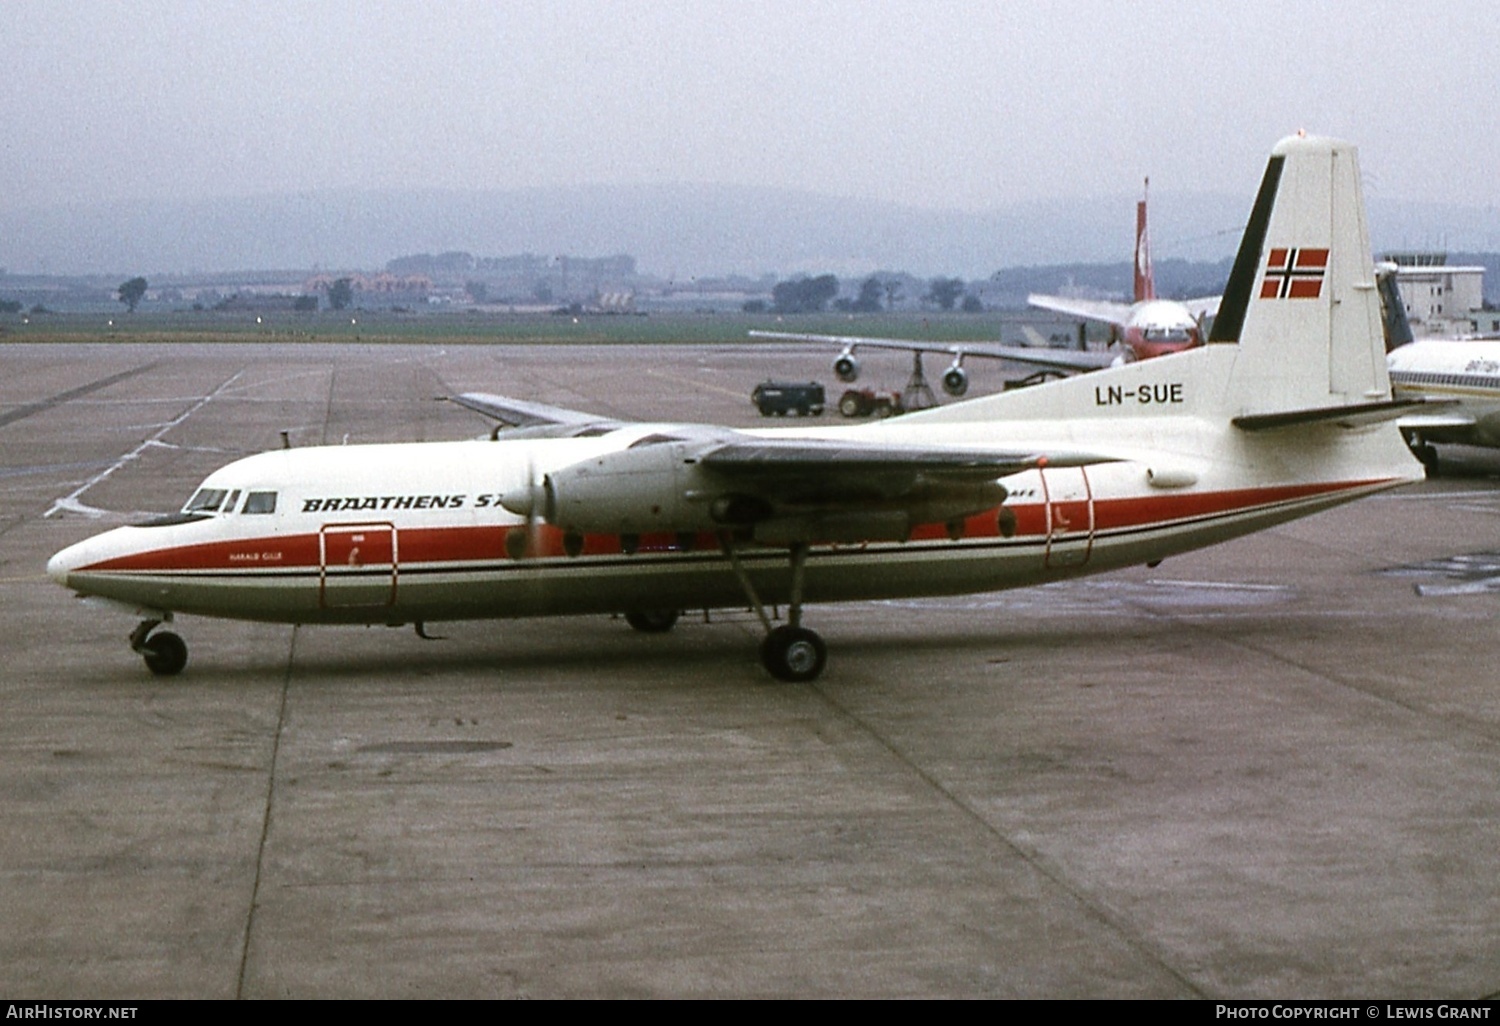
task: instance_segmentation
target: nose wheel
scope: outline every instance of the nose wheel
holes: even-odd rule
[[[185,641],[173,631],[162,631],[155,634],[150,633],[163,621],[157,620],[145,620],[130,635],[130,643],[132,650],[141,654],[148,669],[154,674],[160,676],[173,676],[179,674],[186,665],[188,655]]]

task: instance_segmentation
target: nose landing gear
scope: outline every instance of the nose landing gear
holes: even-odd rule
[[[174,676],[182,671],[187,661],[187,646],[180,636],[170,631],[163,631],[151,636],[151,631],[161,624],[163,620],[151,619],[142,621],[129,637],[130,647],[134,651],[141,654],[148,669],[154,674],[160,676]]]

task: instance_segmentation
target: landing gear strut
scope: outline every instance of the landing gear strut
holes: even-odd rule
[[[935,395],[925,377],[922,361],[922,354],[919,350],[913,352],[913,366],[911,374],[902,394],[902,406],[905,411],[914,411],[928,408],[938,405]]]
[[[186,644],[180,636],[170,631],[163,631],[151,636],[151,631],[161,624],[163,620],[152,619],[142,621],[129,637],[131,649],[141,654],[148,669],[157,676],[173,676],[181,672],[186,664],[188,655]]]
[[[743,567],[733,543],[726,538],[723,545],[742,588],[766,631],[761,648],[761,659],[766,670],[778,680],[795,683],[810,682],[821,674],[827,662],[826,645],[817,633],[801,626],[801,615],[804,568],[809,545],[799,542],[790,545],[791,588],[789,601],[788,624],[773,626],[764,606]]]

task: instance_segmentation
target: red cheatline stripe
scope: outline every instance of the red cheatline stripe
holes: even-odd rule
[[[1094,501],[1094,534],[1167,525],[1209,516],[1243,512],[1313,497],[1374,486],[1383,481],[1367,480],[1192,493],[1176,493]],[[319,569],[321,561],[318,533],[216,542],[147,551],[109,559],[81,568],[79,572],[276,571]],[[398,531],[399,559],[403,567],[423,564],[510,561],[505,539],[511,531],[525,532],[525,525],[402,529]],[[656,533],[639,535],[633,553],[716,552],[719,545],[713,533],[692,534]],[[1016,515],[1013,534],[1021,538],[1046,536],[1046,506],[1038,503],[1009,507]],[[960,537],[974,539],[999,537],[1001,533],[995,509],[965,519]],[[586,535],[580,556],[615,556],[624,552],[620,535]],[[537,528],[537,551],[530,556],[554,557],[565,554],[563,532],[544,524]],[[920,524],[912,533],[913,542],[949,537],[946,524]],[[378,569],[381,564],[373,563],[363,569]],[[1082,499],[1059,506],[1084,504]]]

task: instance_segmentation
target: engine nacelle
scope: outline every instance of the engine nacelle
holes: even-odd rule
[[[703,493],[706,475],[694,457],[699,447],[672,442],[665,442],[604,454],[548,474],[544,481],[545,503],[543,514],[546,521],[567,531],[586,533],[632,534],[708,530],[716,528],[709,509],[711,496]]]
[[[859,363],[851,351],[844,351],[835,361],[833,365],[834,372],[840,381],[846,383],[851,383],[857,380],[859,373]]]
[[[955,397],[960,397],[966,394],[969,386],[969,378],[967,373],[959,364],[955,363],[948,368],[944,373],[941,380],[943,390],[949,395]]]

